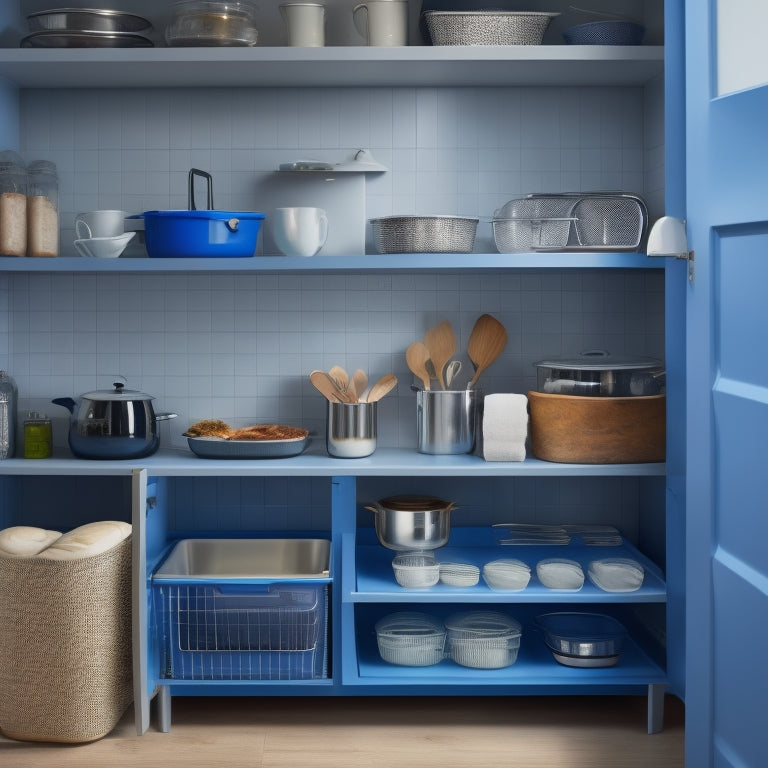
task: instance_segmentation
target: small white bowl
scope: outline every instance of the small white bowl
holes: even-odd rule
[[[584,583],[584,573],[580,564],[573,560],[557,558],[548,558],[539,561],[536,566],[536,575],[543,586],[549,589],[577,591],[581,589]]]
[[[588,574],[591,581],[601,590],[611,592],[629,592],[638,590],[642,586],[644,579],[644,568],[639,562],[628,558],[607,558],[591,561],[588,566]]]
[[[116,258],[120,256],[130,241],[135,236],[135,232],[127,232],[120,235],[112,237],[103,237],[75,240],[74,245],[81,257],[107,258]]]
[[[519,591],[525,589],[530,579],[530,567],[521,560],[511,559],[501,559],[489,562],[484,565],[482,573],[484,579],[489,588],[496,590],[504,590]]]
[[[480,569],[476,566],[471,564],[452,562],[442,562],[440,565],[440,581],[447,585],[457,587],[470,587],[476,585],[479,581]]]

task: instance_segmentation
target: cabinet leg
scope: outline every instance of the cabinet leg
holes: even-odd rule
[[[648,684],[648,703],[647,718],[648,734],[660,733],[663,729],[664,713],[664,699],[667,685],[663,684]]]
[[[170,687],[166,685],[162,685],[158,687],[158,692],[156,697],[157,707],[158,728],[161,732],[166,733],[170,732],[171,722],[171,698]]]

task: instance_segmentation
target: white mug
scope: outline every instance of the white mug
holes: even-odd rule
[[[310,47],[321,47],[325,45],[325,8],[323,4],[298,2],[296,3],[286,3],[279,6],[280,12],[287,27],[288,35],[288,42],[290,46]]]
[[[297,256],[308,257],[316,255],[326,242],[328,233],[328,218],[324,209],[312,207],[285,207],[275,209],[273,220],[273,236],[278,247],[286,256]]]
[[[75,232],[78,239],[85,239],[115,237],[124,233],[124,220],[129,215],[126,211],[116,210],[97,210],[88,212],[78,213],[75,218]]]
[[[365,37],[369,46],[407,46],[408,16],[408,0],[367,0],[353,7],[353,21],[360,34]]]

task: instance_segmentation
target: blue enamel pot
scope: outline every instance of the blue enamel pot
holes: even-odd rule
[[[174,258],[219,257],[228,258],[251,257],[255,255],[260,228],[265,217],[264,213],[211,210],[163,210],[145,212],[132,217],[144,220],[145,241],[148,256],[152,258]]]

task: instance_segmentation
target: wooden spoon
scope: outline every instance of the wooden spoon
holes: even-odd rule
[[[390,373],[383,376],[372,386],[367,398],[368,403],[376,402],[382,398],[392,390],[397,385],[397,379],[395,375]]]
[[[329,371],[328,374],[341,392],[346,392],[349,385],[349,376],[343,368],[335,364]]]
[[[430,378],[426,365],[429,358],[429,351],[423,342],[414,342],[406,349],[406,360],[409,368],[413,374],[423,382],[425,392],[430,390]]]
[[[356,401],[360,401],[364,392],[368,385],[368,378],[365,372],[361,369],[357,369],[352,375],[348,389],[354,396]]]
[[[444,321],[438,325],[430,329],[425,333],[424,342],[429,352],[429,356],[433,363],[437,379],[441,389],[445,390],[444,368],[456,352],[456,336],[449,321]]]
[[[309,379],[313,386],[331,402],[345,402],[335,383],[326,371],[315,370],[310,373]]]
[[[470,336],[467,351],[475,369],[475,373],[467,385],[468,389],[473,387],[481,374],[502,352],[507,342],[507,333],[502,324],[489,314],[483,314],[477,320]]]

